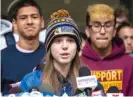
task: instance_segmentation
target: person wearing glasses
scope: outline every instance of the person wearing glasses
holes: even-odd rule
[[[120,92],[124,93],[125,96],[133,96],[133,59],[131,56],[123,54],[125,53],[125,49],[124,42],[120,39],[116,37],[115,36],[115,23],[114,9],[111,7],[105,4],[95,4],[90,6],[89,6],[87,10],[86,21],[87,28],[89,36],[88,40],[87,40],[82,52],[81,58],[84,65],[85,64],[91,70],[93,75],[95,75],[102,84],[106,92],[111,86],[116,86],[119,90]]]

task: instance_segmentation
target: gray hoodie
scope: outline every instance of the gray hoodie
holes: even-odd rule
[[[9,33],[11,33],[12,29],[12,23],[9,21],[4,19],[0,19],[1,24],[0,29],[0,50],[1,50],[7,47],[6,41],[4,35],[4,34]]]

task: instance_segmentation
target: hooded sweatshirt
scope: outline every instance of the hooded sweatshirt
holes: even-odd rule
[[[105,57],[106,58],[101,58],[99,54],[95,52],[93,48],[91,47],[90,42],[91,41],[86,41],[86,44],[84,48],[83,49],[81,58],[84,65],[86,65],[91,70],[92,74],[97,75],[95,76],[99,79],[103,86],[106,92],[111,86],[117,86],[120,91],[126,96],[133,96],[133,57],[130,56],[125,54],[125,48],[124,44],[122,40],[118,38],[114,38],[112,41],[112,50],[111,54]]]
[[[1,24],[0,29],[1,29],[0,34],[0,39],[1,43],[0,46],[0,50],[1,50],[7,47],[6,41],[4,35],[5,34],[10,32],[11,34],[12,28],[12,23],[9,21],[4,19],[0,19]]]

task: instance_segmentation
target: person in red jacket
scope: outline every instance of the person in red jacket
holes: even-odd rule
[[[111,7],[105,4],[94,4],[87,9],[87,13],[86,20],[87,28],[89,36],[88,40],[87,40],[84,48],[83,49],[81,57],[83,64],[85,64],[92,72],[92,74],[96,75],[104,87],[105,91],[107,91],[111,86],[115,86],[126,96],[133,96],[133,59],[131,56],[124,54],[125,50],[125,47],[123,41],[115,36],[115,23],[114,9]]]

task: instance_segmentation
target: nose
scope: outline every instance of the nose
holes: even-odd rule
[[[105,34],[105,30],[103,26],[101,28],[100,34],[104,35]]]
[[[130,45],[131,45],[132,40],[129,38],[127,40],[127,44]]]
[[[32,24],[33,22],[31,17],[28,17],[27,22],[28,24]]]
[[[65,50],[69,49],[68,48],[68,44],[67,41],[63,41],[62,45],[62,49]]]

